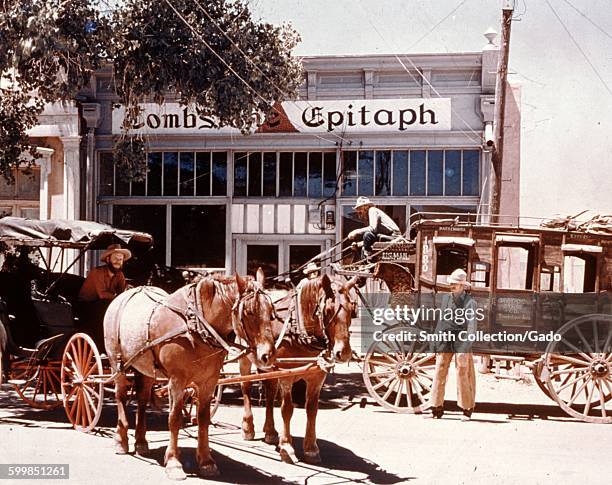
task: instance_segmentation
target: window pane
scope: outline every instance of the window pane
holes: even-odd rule
[[[113,196],[113,189],[114,167],[111,153],[101,153],[99,159],[99,181],[98,192],[99,196]]]
[[[249,156],[248,187],[248,196],[261,196],[262,167],[262,155],[259,151],[255,153],[250,153]]]
[[[461,151],[457,150],[447,150],[445,153],[445,195],[450,196],[457,195],[461,195]]]
[[[279,154],[279,196],[283,197],[292,196],[293,167],[293,154],[288,152],[283,152]]]
[[[129,196],[130,190],[130,184],[123,172],[118,166],[115,171],[115,195],[120,196]]]
[[[324,185],[323,190],[323,197],[330,197],[334,195],[336,190],[336,181],[337,177],[336,172],[336,153],[324,153],[323,181]]]
[[[376,182],[375,186],[376,190],[376,195],[383,195],[381,196],[391,195],[391,151],[376,151]]]
[[[209,196],[210,195],[210,156],[211,156],[210,152],[198,152],[196,155],[196,194],[199,196]],[[246,174],[246,167],[245,172]]]
[[[223,268],[225,264],[225,238],[226,228],[225,205],[173,205],[172,210],[172,266]],[[203,239],[193,236],[197,234],[205,234],[205,245]]]
[[[248,244],[247,247],[247,274],[250,275],[255,276],[258,268],[261,267],[266,277],[270,277],[277,276],[279,271],[278,267],[279,253],[279,249],[278,245],[270,245]]]
[[[311,245],[297,245],[291,244],[289,247],[289,266],[290,276],[294,284],[298,284],[300,280],[304,277],[302,271],[296,271],[303,265],[308,261],[321,253],[321,244]]]
[[[234,196],[246,196],[247,163],[247,153],[236,153],[234,157]]]
[[[39,200],[40,196],[40,169],[36,168],[27,168],[25,169],[21,169],[17,171],[17,198],[24,200]]]
[[[179,195],[186,196],[194,196],[194,153],[180,153],[180,172]]]
[[[427,195],[443,195],[443,181],[442,177],[443,173],[443,151],[439,150],[432,150],[428,152],[427,177]]]
[[[10,185],[3,175],[0,175],[0,199],[15,199],[16,187],[15,182],[11,183]],[[16,172],[13,170],[13,174]]]
[[[425,173],[426,163],[426,152],[422,150],[414,150],[410,152],[410,195],[425,195],[425,187],[426,177]]]
[[[263,195],[267,196],[276,197],[276,152],[267,152],[263,154]]]
[[[227,193],[227,152],[213,152],[212,157],[213,162],[212,177],[212,195],[219,196],[225,196]]]
[[[408,151],[393,151],[393,196],[404,196],[408,195]]]
[[[357,152],[352,151],[342,152],[342,194],[346,196],[353,196],[357,195]]]
[[[294,154],[294,197],[306,197],[307,193],[306,181],[307,179],[307,154],[303,152],[299,152]]]
[[[178,177],[178,153],[174,152],[164,152],[164,181],[163,196],[173,196],[177,195]]]
[[[161,196],[162,166],[162,152],[154,152],[148,154],[148,163],[147,186],[147,196]]]
[[[312,198],[320,198],[322,194],[322,153],[309,153],[309,167],[308,190],[308,196]]]
[[[479,195],[479,151],[475,150],[465,150],[463,153],[463,195]]]
[[[139,266],[145,268],[149,268],[151,264],[157,264],[165,266],[166,262],[166,207],[163,205],[113,205],[113,226],[119,228],[147,232],[153,236],[154,244],[152,250],[143,256],[146,260],[145,262],[139,261]]]
[[[358,175],[359,179],[358,188],[358,195],[373,195],[373,187],[374,183],[373,176],[373,159],[374,155],[373,151],[359,151],[358,170]]]

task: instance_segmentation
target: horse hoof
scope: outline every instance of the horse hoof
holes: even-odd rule
[[[309,463],[307,464],[317,465],[322,463],[319,452],[304,452],[304,462]]]
[[[253,441],[255,438],[255,433],[252,431],[248,431],[250,432],[243,431],[242,434],[243,440],[249,441]]]
[[[147,441],[142,443],[136,443],[135,447],[135,451],[137,455],[142,456],[147,456],[149,453],[149,449]]]
[[[264,438],[264,442],[267,444],[274,445],[278,445],[279,441],[279,437],[278,433],[266,433]]]
[[[166,474],[168,479],[172,480],[177,481],[185,480],[187,477],[181,466],[167,466],[165,469]]]
[[[282,461],[289,464],[294,464],[298,463],[298,460],[295,454],[295,453],[294,449],[290,446],[285,445],[281,446],[279,451],[280,455]]]
[[[115,453],[115,454],[120,455],[128,454],[129,452],[129,448],[127,443],[123,443],[118,441],[115,441],[114,445],[113,445]]]
[[[217,476],[220,474],[218,468],[213,462],[212,464],[204,465],[200,466],[198,470],[198,475],[201,477],[212,477]]]

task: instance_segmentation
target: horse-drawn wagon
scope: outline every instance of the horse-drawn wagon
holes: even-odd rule
[[[473,216],[453,217],[447,215],[417,214],[410,228],[411,239],[376,243],[372,276],[385,282],[390,297],[386,305],[392,307],[405,306],[412,308],[437,307],[442,292],[448,292],[447,276],[458,267],[467,272],[472,294],[482,312],[473,346],[473,352],[486,356],[499,355],[520,356],[530,368],[539,387],[569,415],[588,422],[612,423],[612,235],[608,230],[559,227],[521,227],[517,225],[476,223]],[[432,332],[436,322],[421,318],[416,322],[397,321],[383,329],[383,338],[373,339],[363,361],[363,378],[369,393],[380,405],[397,412],[418,413],[428,409],[435,362],[430,343],[417,338],[410,342],[398,337],[401,333]],[[511,335],[501,343],[482,337],[491,334]],[[359,274],[359,267],[337,267],[338,271],[348,274]]]

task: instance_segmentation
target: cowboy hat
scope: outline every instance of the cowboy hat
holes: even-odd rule
[[[355,205],[352,209],[357,209],[361,207],[370,206],[374,205],[373,204],[368,197],[364,196],[360,196],[357,200]]]
[[[467,280],[467,273],[462,269],[459,268],[455,270],[448,276],[447,281],[448,284],[462,284],[467,287],[472,286]]]
[[[303,269],[303,273],[307,275],[313,272],[318,271],[322,268],[321,267],[316,265],[317,264],[313,262],[309,262],[305,268]]]
[[[118,252],[124,255],[124,262],[131,258],[132,255],[130,250],[122,248],[119,244],[113,244],[108,246],[106,250],[102,253],[100,258],[103,262],[114,253]]]

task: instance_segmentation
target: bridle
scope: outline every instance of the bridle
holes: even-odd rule
[[[247,343],[246,349],[249,353],[255,351],[254,340],[249,334],[243,321],[243,317],[246,312],[245,309],[245,304],[249,301],[262,296],[269,302],[272,311],[271,320],[274,320],[278,318],[271,298],[258,283],[252,283],[254,286],[242,294],[232,307],[232,326],[235,334]]]
[[[352,308],[347,308],[346,304],[338,301],[336,297],[331,298],[324,294],[319,299],[313,313],[312,317],[318,321],[323,336],[324,336],[326,349],[331,350],[329,347],[331,343],[330,332],[332,325],[338,317],[340,310],[344,310],[348,315],[352,315]],[[327,321],[325,308],[328,299],[333,299],[335,302],[335,310],[331,317]],[[355,304],[348,296],[347,298],[351,306]]]

